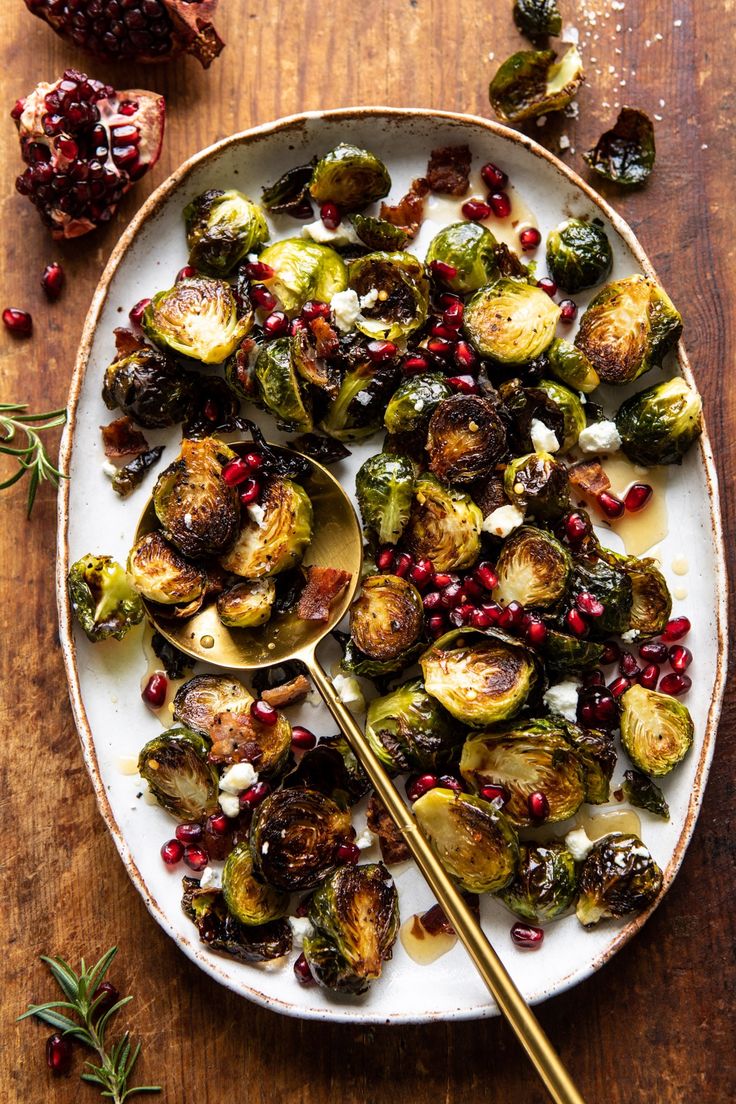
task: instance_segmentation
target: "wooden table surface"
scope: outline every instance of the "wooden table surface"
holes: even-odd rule
[[[136,997],[129,1017],[144,1044],[140,1075],[163,1084],[166,1104],[281,1104],[492,1101],[496,1104],[541,1104],[546,1098],[507,1027],[501,1021],[369,1029],[284,1019],[232,996],[191,965],[151,919],[125,872],[97,809],[72,722],[57,635],[54,588],[55,502],[49,487],[41,491],[32,521],[25,521],[23,484],[2,495],[0,566],[2,785],[5,942],[0,1101],[63,1104],[96,1100],[95,1090],[72,1077],[52,1081],[42,1059],[46,1030],[32,1023],[13,1024],[29,998],[51,999],[52,986],[36,957],[42,953],[92,957],[117,942],[121,952],[113,977]],[[107,256],[137,206],[185,157],[229,133],[300,110],[364,104],[435,107],[488,115],[487,85],[499,59],[524,46],[511,21],[511,0],[337,0],[331,5],[315,0],[223,0],[220,25],[228,47],[206,74],[189,58],[166,67],[102,67],[60,40],[17,1],[3,6],[0,37],[2,212],[0,223],[0,304],[30,308],[36,321],[33,339],[20,342],[0,333],[1,396],[45,409],[64,405],[85,312]],[[732,381],[736,257],[733,216],[733,1],[560,0],[566,22],[579,29],[588,80],[579,97],[580,119],[554,119],[532,133],[556,152],[560,132],[571,138],[566,160],[581,172],[581,153],[613,119],[619,102],[643,107],[662,120],[657,122],[657,168],[648,188],[611,199],[634,228],[685,319],[685,334],[718,457],[729,551],[734,538],[732,436],[736,423],[736,391]],[[675,885],[640,935],[593,978],[539,1008],[539,1016],[590,1104],[725,1104],[736,1097],[733,1037],[734,976],[733,747],[729,739],[736,697],[730,690],[700,822]],[[113,82],[163,91],[169,106],[162,161],[128,197],[107,230],[64,246],[53,244],[13,184],[21,160],[8,111],[17,97],[72,64]],[[65,265],[69,283],[59,304],[47,306],[37,281],[45,264],[57,257]]]

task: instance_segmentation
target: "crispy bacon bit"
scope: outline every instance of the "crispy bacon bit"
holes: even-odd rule
[[[382,857],[385,863],[390,865],[404,861],[410,858],[411,853],[401,834],[377,794],[373,793],[370,798],[367,809],[367,823],[369,828],[378,838]]]
[[[116,348],[117,353],[119,357],[127,356],[139,349],[145,347],[146,343],[142,338],[129,329],[123,327],[119,327],[114,329]]]
[[[337,333],[325,318],[321,316],[317,316],[309,322],[309,327],[316,342],[316,355],[321,358],[333,356],[339,350],[339,337]]]
[[[208,757],[210,762],[217,764],[229,764],[247,761],[257,768],[262,756],[260,745],[258,741],[255,725],[249,713],[235,713],[226,711],[215,716],[211,729],[212,743]]]
[[[472,161],[472,153],[467,145],[451,146],[436,149],[431,152],[426,175],[428,186],[434,192],[459,196],[465,195],[468,191],[470,170]]]
[[[286,706],[299,703],[305,699],[311,688],[311,684],[305,675],[300,674],[291,680],[276,687],[263,690],[260,696],[266,703],[274,708],[282,708]]]
[[[329,617],[330,607],[334,601],[347,585],[351,578],[351,574],[337,569],[315,566],[311,566],[306,569],[307,579],[306,584],[301,594],[297,608],[297,615],[300,619],[314,621],[327,621]]]
[[[105,455],[109,458],[117,458],[125,456],[136,456],[148,450],[148,444],[144,435],[134,427],[132,420],[127,415],[115,420],[108,425],[100,427],[102,435]]]
[[[429,183],[423,178],[418,178],[413,181],[408,193],[396,204],[392,205],[382,202],[379,217],[405,231],[410,238],[414,238],[420,229],[424,216],[424,201],[429,189]]]
[[[610,488],[610,481],[599,461],[593,460],[589,461],[580,461],[570,466],[568,473],[570,483],[586,494],[596,496]]]

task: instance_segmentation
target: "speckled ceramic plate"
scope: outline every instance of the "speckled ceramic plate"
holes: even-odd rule
[[[68,564],[89,551],[105,552],[124,562],[151,479],[127,502],[116,498],[103,471],[99,426],[111,419],[100,398],[101,377],[114,352],[113,331],[138,299],[170,284],[187,258],[181,210],[193,196],[210,188],[236,187],[255,197],[282,172],[346,140],[375,151],[389,166],[395,199],[424,171],[430,149],[447,144],[469,143],[477,170],[488,159],[504,167],[544,234],[569,213],[602,218],[615,251],[614,278],[653,269],[629,227],[576,175],[530,139],[483,119],[422,110],[374,108],[335,111],[289,118],[226,139],[190,159],[149,198],[121,238],[101,278],[86,321],[69,400],[70,420],[62,443],[61,465],[68,475],[59,497],[58,595],[61,635],[73,706],[85,759],[101,810],[131,878],[155,918],[191,959],[216,979],[251,1000],[290,1015],[347,1021],[404,1022],[489,1016],[497,1013],[460,944],[428,967],[415,964],[399,942],[379,982],[362,998],[340,999],[296,983],[289,963],[267,969],[245,965],[208,952],[179,908],[182,868],[172,871],[161,863],[158,846],[173,833],[170,817],[142,797],[140,779],[125,772],[125,765],[161,726],[140,700],[139,685],[148,665],[140,627],[122,641],[91,645],[72,623],[65,588]],[[676,596],[675,613],[693,613],[694,686],[687,699],[696,723],[696,742],[689,756],[663,784],[673,814],[667,823],[642,812],[641,834],[664,871],[665,889],[675,876],[694,827],[712,754],[726,662],[726,586],[715,470],[706,435],[681,466],[667,472],[665,534],[655,550]],[[510,914],[494,899],[483,900],[482,923],[527,1000],[538,1002],[582,980],[608,960],[643,924],[647,915],[584,932],[573,915],[548,926],[543,947],[534,954],[519,953],[509,940]],[[394,869],[404,918],[433,903],[418,873],[408,863]],[[458,204],[441,200],[433,205],[414,248],[421,256],[440,225],[457,219]],[[351,492],[356,469],[379,442],[357,444],[350,459],[337,469]],[[304,704],[299,720],[320,733],[334,731],[323,706]],[[176,457],[179,432],[148,433],[150,442],[166,444],[162,466]],[[275,236],[289,236],[299,224],[283,219],[273,226]],[[691,378],[684,347],[677,351],[681,371]],[[268,434],[278,437],[269,418],[258,417]],[[626,764],[622,760],[613,781],[620,779]],[[588,809],[597,818],[608,810]]]

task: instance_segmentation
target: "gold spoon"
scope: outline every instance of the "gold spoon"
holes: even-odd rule
[[[320,464],[304,456],[310,471],[302,482],[313,504],[315,526],[303,563],[337,568],[350,573],[350,584],[332,605],[327,622],[304,621],[291,614],[277,616],[257,630],[229,629],[221,624],[213,603],[183,622],[161,621],[150,606],[147,612],[159,632],[180,650],[197,659],[232,670],[251,671],[287,661],[302,661],[319,693],[354,750],[372,784],[404,838],[424,878],[471,957],[490,992],[522,1044],[556,1104],[584,1104],[556,1052],[467,905],[415,821],[354,718],[339,697],[331,681],[316,657],[316,647],[348,610],[361,579],[363,541],[360,526],[350,499],[333,475]],[[160,526],[150,500],[137,527],[136,539]],[[289,456],[289,450],[270,445],[276,451]]]

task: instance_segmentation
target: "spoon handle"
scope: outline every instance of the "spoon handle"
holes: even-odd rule
[[[519,991],[470,910],[415,821],[368,742],[363,732],[339,697],[325,672],[312,652],[300,656],[307,666],[315,686],[358,757],[375,790],[402,834],[422,874],[469,954],[499,1008],[510,1024],[556,1104],[585,1104],[535,1016]]]

